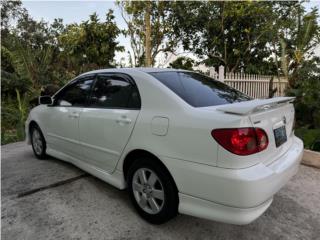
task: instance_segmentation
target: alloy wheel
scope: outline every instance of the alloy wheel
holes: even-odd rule
[[[42,139],[40,133],[37,129],[34,129],[32,133],[32,141],[34,149],[34,151],[37,153],[35,154],[41,155],[43,150],[43,144]]]
[[[150,169],[146,168],[139,168],[134,174],[132,184],[132,188],[136,202],[137,202],[141,209],[150,214],[155,214],[159,213],[162,209],[165,201],[165,197],[163,185],[160,180],[156,173]]]

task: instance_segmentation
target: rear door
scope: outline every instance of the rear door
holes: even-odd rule
[[[139,113],[141,104],[138,90],[133,80],[125,74],[99,74],[92,91],[88,107],[84,108],[80,118],[79,125],[80,140],[82,147],[82,158],[88,163],[106,171],[112,171],[115,167],[129,139]]]

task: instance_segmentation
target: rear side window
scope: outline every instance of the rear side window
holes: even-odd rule
[[[158,80],[165,85],[193,107],[200,107],[213,106],[231,103],[244,101],[251,100],[251,98],[243,93],[209,77],[197,73],[189,72],[159,72],[155,73],[149,73]]]
[[[91,107],[112,108],[140,108],[140,99],[139,94],[136,87],[125,79],[121,77],[114,75],[98,75],[97,81],[92,91],[91,96],[90,105]]]

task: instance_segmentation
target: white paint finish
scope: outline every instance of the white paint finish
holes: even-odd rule
[[[152,134],[160,136],[165,136],[167,134],[169,126],[169,119],[165,117],[164,117],[157,116],[153,118],[151,124],[151,128]]]
[[[226,205],[241,209],[254,208],[269,200],[294,174],[297,170],[302,154],[303,145],[301,141],[296,139],[291,131],[293,117],[292,104],[286,103],[274,109],[269,109],[250,115],[251,110],[267,102],[258,100],[245,103],[246,107],[241,109],[241,114],[229,114],[216,109],[223,106],[199,108],[193,108],[174,93],[146,72],[161,70],[143,69],[109,69],[96,72],[120,72],[130,75],[135,81],[140,93],[142,105],[140,110],[79,108],[38,106],[31,111],[27,121],[26,126],[32,121],[38,122],[48,144],[48,153],[56,157],[72,163],[111,184],[122,189],[126,187],[122,171],[125,157],[133,150],[140,149],[150,152],[159,158],[166,166],[174,179],[180,193],[195,198],[204,200],[207,202],[180,199],[180,211],[192,215],[234,223],[232,216],[236,219],[240,211],[221,210],[221,205]],[[219,128],[237,128],[254,126],[265,129],[269,138],[270,146],[264,151],[248,156],[237,156],[220,147],[211,135],[211,130]],[[284,145],[276,150],[272,149],[273,135],[270,129],[279,121],[283,114],[286,114],[288,141]],[[246,223],[260,215],[268,207],[265,205],[253,213],[245,214],[242,222],[240,217],[236,223]],[[234,111],[239,111],[229,104],[228,109]]]
[[[222,105],[217,107],[216,109],[222,111],[229,113],[232,113],[242,115],[247,115],[260,110],[267,110],[273,108],[271,107],[276,107],[277,104],[283,103],[283,104],[294,100],[296,98],[292,97],[275,97],[277,98],[265,99],[257,99],[250,101],[241,102],[230,104]]]
[[[232,224],[240,225],[249,224],[263,214],[271,204],[273,199],[269,199],[264,203],[256,207],[250,208],[236,208],[204,200],[200,198],[196,198],[189,195],[181,194],[180,192],[179,197],[180,202],[179,207],[179,212],[185,214],[207,219]]]
[[[79,144],[79,134],[78,130],[79,122],[79,115],[82,109],[77,107],[63,107],[57,106],[55,107],[48,107],[44,109],[46,112],[44,120],[42,124],[46,126],[46,131],[47,141],[53,148],[63,152],[74,157],[79,158],[81,155],[81,148]]]
[[[219,146],[219,151],[218,166],[226,168],[242,168],[249,167],[262,162],[266,164],[270,163],[274,161],[280,156],[284,154],[292,147],[294,135],[291,133],[294,119],[294,110],[292,104],[287,104],[280,107],[271,109],[267,111],[260,112],[250,115],[250,125],[259,128],[263,129],[267,134],[269,143],[267,149],[252,155],[246,156],[237,156],[226,150],[223,147]],[[287,140],[285,143],[278,147],[275,145],[274,132],[273,132],[275,124],[281,121],[285,115],[286,119],[286,128]]]
[[[123,150],[127,143],[132,131],[139,112],[138,110],[111,109],[95,108],[84,108],[81,114],[79,125],[79,132],[82,155],[82,159],[89,164],[92,164],[106,171],[113,171],[118,161]]]
[[[272,197],[297,171],[302,157],[303,144],[300,139],[295,138],[290,150],[270,165],[266,165],[261,163],[251,167],[242,169],[229,169],[216,167],[164,157],[160,157],[171,173],[176,183],[180,193],[185,194],[220,204],[226,205],[239,208],[247,208],[256,207]]]
[[[116,187],[120,189],[124,189],[126,186],[125,179],[124,181],[123,173],[119,171],[115,171],[112,173],[105,171],[94,166],[95,165],[85,163],[85,162],[63,153],[61,151],[57,151],[53,149],[49,146],[47,150],[47,154],[54,157],[65,161],[73,164],[83,170]]]
[[[292,143],[294,136],[292,132],[293,128],[294,120],[294,108],[292,104],[287,104],[281,106],[277,108],[271,109],[266,112],[259,112],[251,115],[250,118],[253,123],[258,122],[255,126],[263,129],[267,134],[269,139],[269,143],[268,148],[260,153],[261,158],[262,158],[264,163],[268,164],[274,161],[277,157],[282,155],[288,151],[292,147]],[[273,131],[277,128],[284,125],[286,129],[287,141],[280,146],[276,147],[275,140],[273,136],[274,132]]]

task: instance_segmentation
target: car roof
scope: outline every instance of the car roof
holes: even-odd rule
[[[161,72],[167,72],[182,71],[187,71],[185,70],[178,69],[168,68],[148,68],[142,67],[140,68],[131,68],[133,69],[144,72],[148,73]]]
[[[165,72],[188,71],[186,70],[179,69],[165,68],[150,68],[141,67],[137,68],[115,68],[101,69],[88,72],[84,73],[79,76],[81,76],[89,74],[104,73],[108,72],[113,73],[111,72],[122,73],[126,73],[135,72],[137,71],[147,73],[161,72]]]

